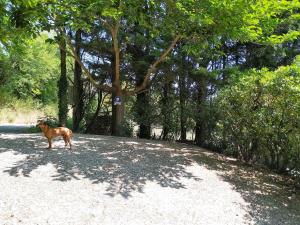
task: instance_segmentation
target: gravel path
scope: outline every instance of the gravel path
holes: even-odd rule
[[[233,160],[206,151],[202,149],[180,144],[142,140],[101,136],[83,135],[75,135],[74,140],[75,149],[71,151],[64,149],[62,140],[57,139],[54,143],[54,149],[50,151],[45,149],[47,145],[46,140],[39,134],[14,134],[0,134],[0,225],[16,224],[29,225],[37,224],[70,225],[104,225],[108,224],[119,225],[127,225],[160,224],[164,225],[257,224],[300,224],[300,204],[299,195],[291,191],[285,186],[283,178],[251,168],[244,167]]]

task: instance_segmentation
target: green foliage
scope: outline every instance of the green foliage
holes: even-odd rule
[[[54,46],[44,43],[48,35],[44,34],[36,39],[30,41],[26,41],[23,46],[11,47],[7,55],[2,56],[4,59],[0,68],[3,70],[2,77],[3,92],[17,97],[23,99],[31,98],[36,99],[42,103],[47,104],[52,103],[57,101],[56,93],[57,89],[55,85],[58,75],[58,61],[57,50]]]
[[[122,121],[120,131],[121,131],[119,135],[125,137],[131,137],[133,136],[133,132],[134,124],[131,122],[127,120],[123,120],[125,121]]]
[[[300,161],[300,152],[299,150],[300,136],[299,128],[300,124],[300,74],[299,59],[292,66],[282,67],[274,72],[266,70],[257,71],[253,70],[235,77],[232,85],[223,89],[215,100],[219,110],[219,120],[217,120],[214,138],[219,137],[215,140],[220,140],[219,146],[221,142],[226,143],[225,151],[229,153],[240,157],[247,162],[259,162],[264,163],[270,167],[279,171],[283,171],[287,169],[299,169]]]
[[[150,124],[155,123],[158,114],[157,107],[156,95],[154,93],[150,93],[148,97],[147,95],[148,101],[142,101],[138,102],[137,100],[133,99],[127,102],[130,104],[127,104],[130,111],[129,111],[131,115],[130,119],[134,121],[138,124]],[[143,113],[138,113],[141,112]]]
[[[33,126],[27,129],[28,134],[29,133],[40,133],[41,131],[41,129],[40,128],[36,126]]]
[[[178,121],[179,117],[180,117],[179,104],[177,100],[172,82],[171,83],[169,82],[164,85],[162,89],[162,93],[159,99],[159,105],[160,111],[158,117],[163,128],[162,134],[162,138],[170,140],[173,139],[173,140],[177,138],[180,129],[180,125]]]
[[[0,98],[0,123],[36,123],[38,117],[47,116],[57,116],[57,106],[54,104],[43,105],[35,100],[30,98],[26,99],[19,99],[13,96],[7,95],[3,97],[5,99]],[[0,92],[2,97],[4,92]]]
[[[61,76],[58,82],[58,90],[59,88],[58,95],[58,116],[60,119],[61,125],[65,125],[67,124],[63,124],[67,121],[68,107],[68,94],[67,96],[68,90],[68,83],[67,78],[64,74],[63,76]]]

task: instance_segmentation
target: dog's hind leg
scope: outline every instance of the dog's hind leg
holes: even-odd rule
[[[68,143],[68,139],[66,135],[63,135],[63,138],[65,143],[65,147],[67,147]]]
[[[69,143],[70,149],[72,149],[71,138],[66,135],[63,135],[63,138],[65,143],[65,147],[69,146],[68,145]]]
[[[70,151],[72,148],[71,137],[70,139],[70,137],[67,139],[70,147]]]

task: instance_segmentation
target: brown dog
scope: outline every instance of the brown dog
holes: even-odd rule
[[[72,149],[71,139],[72,137],[72,131],[69,129],[65,127],[50,128],[48,125],[43,122],[40,122],[37,126],[41,128],[42,132],[43,132],[45,137],[47,138],[49,143],[49,147],[47,148],[51,149],[52,147],[52,139],[58,136],[62,136],[64,140],[66,148],[69,143],[70,149]]]

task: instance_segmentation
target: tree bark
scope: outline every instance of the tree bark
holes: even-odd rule
[[[82,121],[84,114],[84,100],[83,102],[84,94],[82,78],[82,70],[80,65],[75,59],[74,76],[74,98],[73,119],[73,131],[78,131],[79,129],[80,122]],[[75,45],[76,53],[80,58],[80,54],[81,34],[81,30],[77,30],[75,36]]]
[[[120,89],[117,89],[115,93],[114,91],[112,94],[112,135],[115,136],[121,136],[122,134],[122,125],[124,117],[124,105],[122,97],[122,94]],[[117,97],[117,96],[121,98],[121,105],[115,105],[114,102],[115,97]]]
[[[137,106],[136,110],[140,120],[141,120],[139,124],[139,138],[141,138],[150,139],[151,135],[151,123],[147,115],[149,112],[146,111],[150,109],[149,98],[149,91],[145,92],[137,94],[136,104]],[[140,119],[143,118],[142,120]]]
[[[197,145],[202,146],[203,146],[205,140],[204,137],[204,131],[205,133],[204,126],[204,122],[205,103],[207,88],[206,84],[206,80],[204,76],[202,76],[198,83],[198,87],[197,104],[197,115],[195,141]]]
[[[59,125],[62,126],[66,126],[68,109],[68,97],[67,93],[68,87],[67,73],[66,62],[66,42],[65,40],[62,36],[59,45],[60,43],[60,66],[61,72],[60,77],[58,83],[58,113]]]
[[[122,133],[122,124],[124,117],[124,99],[123,99],[121,86],[120,79],[120,51],[118,39],[118,25],[116,25],[111,31],[112,35],[114,52],[115,57],[114,59],[114,63],[112,64],[114,67],[114,72],[112,78],[113,87],[112,100],[112,135],[116,136],[120,136]],[[121,100],[121,104],[119,105],[114,104],[115,98],[115,97],[119,97]]]
[[[150,103],[150,94],[147,86],[146,90],[136,95],[135,109],[137,117],[136,120],[139,126],[139,130],[138,137],[140,138],[149,139],[151,138],[151,134]],[[147,71],[147,66],[144,65],[150,64],[148,49],[143,50],[143,46],[137,45],[131,45],[127,47],[132,56],[132,60],[136,63],[133,63],[133,68],[136,78],[136,88],[143,84],[144,77]]]
[[[93,116],[88,124],[86,128],[85,133],[88,133],[90,130],[97,117],[99,114],[101,107],[101,103],[103,99],[101,98],[103,98],[103,94],[101,90],[100,90],[98,94],[98,98],[97,107],[95,112]]]
[[[162,107],[163,123],[162,138],[163,140],[167,140],[170,132],[171,120],[170,118],[172,113],[170,107],[170,94],[172,82],[167,82],[163,87],[163,92]]]
[[[181,127],[180,140],[182,141],[186,141],[187,125],[187,113],[186,106],[187,92],[186,81],[186,77],[184,71],[183,72],[183,73],[179,75],[179,85],[180,111],[180,129]]]

